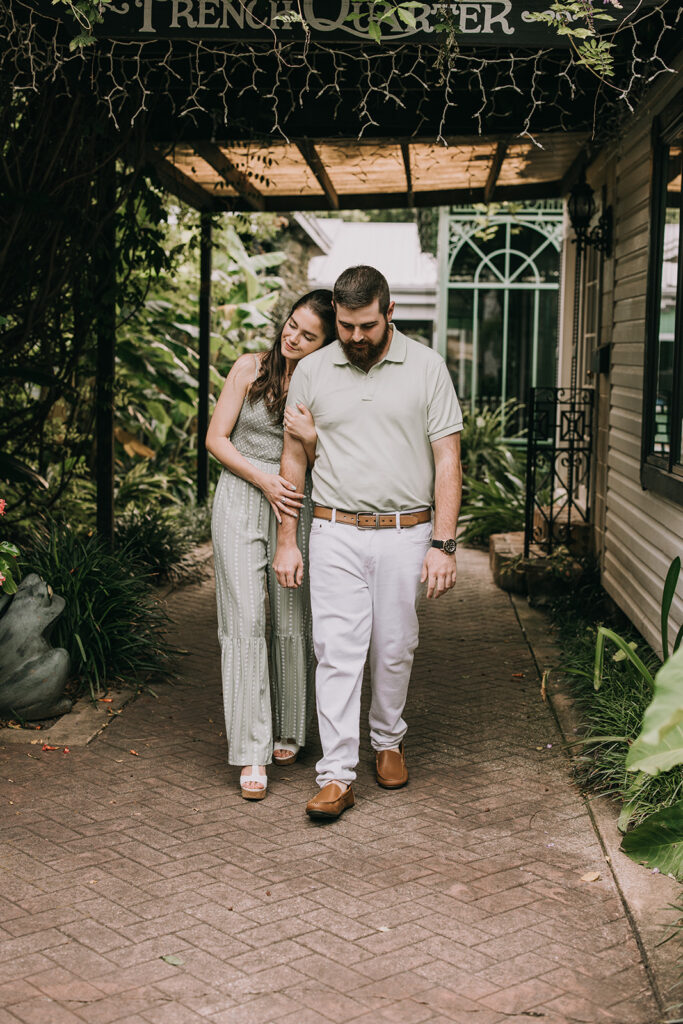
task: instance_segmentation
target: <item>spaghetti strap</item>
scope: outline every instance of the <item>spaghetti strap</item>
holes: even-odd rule
[[[261,362],[258,355],[254,352],[255,370],[254,376],[252,382],[255,382],[259,374]]]

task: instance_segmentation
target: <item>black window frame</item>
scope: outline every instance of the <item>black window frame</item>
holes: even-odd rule
[[[683,506],[683,459],[677,463],[675,455],[680,454],[683,408],[683,229],[679,235],[678,279],[675,313],[673,380],[679,383],[672,395],[670,450],[668,456],[656,454],[652,451],[656,424],[653,414],[656,398],[659,345],[659,324],[665,219],[667,204],[665,178],[670,144],[683,130],[683,90],[670,105],[652,122],[652,182],[650,220],[651,227],[647,285],[645,332],[645,355],[642,420],[641,486]]]

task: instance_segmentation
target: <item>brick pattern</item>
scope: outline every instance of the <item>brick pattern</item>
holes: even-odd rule
[[[639,953],[581,797],[571,783],[552,715],[539,699],[538,678],[508,597],[492,585],[483,553],[461,552],[457,590],[422,610],[422,634],[407,711],[410,784],[404,791],[384,791],[374,784],[372,752],[364,741],[355,806],[333,825],[309,822],[303,806],[313,791],[317,742],[312,740],[300,764],[272,770],[268,799],[248,804],[238,795],[236,770],[227,766],[224,746],[213,586],[209,582],[179,591],[169,599],[179,645],[188,649],[175,680],[134,703],[88,748],[43,753],[38,745],[0,748],[4,828],[0,845],[0,1024],[270,1024],[416,1024],[509,1022],[651,1024],[660,1019]],[[590,869],[602,872],[595,884],[579,880]]]

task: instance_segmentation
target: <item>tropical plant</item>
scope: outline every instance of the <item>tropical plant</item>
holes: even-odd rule
[[[634,829],[625,835],[622,841],[621,848],[631,859],[650,866],[683,882],[683,799],[673,805],[662,808],[650,816]]]
[[[117,479],[116,506],[123,511],[132,504],[139,508],[160,500],[165,505],[190,501],[195,489],[198,370],[198,266],[193,254],[197,246],[198,218],[183,209],[169,228],[168,244],[177,255],[173,277],[162,275],[153,282],[146,301],[126,318],[118,331],[116,429]],[[269,249],[283,225],[282,218],[271,215],[240,215],[224,217],[214,228],[214,267],[212,277],[212,316],[210,382],[219,390],[231,365],[243,351],[265,347],[272,322],[269,314],[278,298],[282,280],[269,272],[283,261],[285,253]]]
[[[158,601],[152,596],[149,573],[140,570],[126,547],[112,553],[97,536],[81,536],[64,524],[51,523],[47,535],[39,538],[22,560],[27,572],[38,572],[66,602],[64,613],[56,624],[52,636],[54,644],[69,650],[73,672],[78,681],[78,692],[89,689],[92,696],[112,681],[142,683],[169,664],[174,649],[165,636],[167,617]]]
[[[519,479],[522,466],[519,453],[510,442],[522,438],[522,432],[510,430],[523,408],[521,404],[511,399],[492,409],[473,410],[467,406],[463,408],[463,428],[460,435],[464,487],[466,491],[472,480],[484,482],[492,478],[505,484],[509,478]]]
[[[629,735],[591,736],[588,743],[629,744],[624,762],[625,771],[636,774],[624,791],[625,803],[619,819],[619,827],[625,831],[637,815],[641,820],[624,838],[621,849],[633,859],[648,864],[683,879],[683,799],[667,803],[642,820],[642,792],[647,786],[647,777],[655,778],[673,772],[674,792],[680,794],[683,789],[683,773],[679,770],[683,762],[683,650],[680,646],[683,635],[683,626],[678,632],[669,653],[668,622],[681,567],[680,557],[670,563],[664,587],[661,604],[661,633],[664,662],[656,673],[636,652],[637,644],[603,626],[598,626],[593,673],[593,685],[596,692],[601,688],[605,671],[604,653],[607,640],[618,647],[613,662],[627,662],[640,688],[649,698],[637,734],[632,741]]]
[[[619,821],[620,830],[633,828],[664,807],[672,806],[683,799],[683,768],[679,766],[655,775],[627,770],[626,759],[641,730],[645,713],[652,700],[653,692],[647,677],[655,679],[659,660],[625,619],[617,614],[599,584],[599,573],[587,563],[581,581],[570,591],[555,598],[551,606],[556,631],[562,646],[562,664],[570,679],[585,730],[583,738],[572,741],[572,747],[581,746],[585,751],[574,758],[574,771],[583,785],[601,794],[608,794],[621,798],[623,805]],[[599,689],[594,686],[597,627],[593,621],[596,616],[617,620],[614,629],[631,650],[637,650],[646,673],[638,670],[630,658],[618,647],[613,657],[604,656]]]
[[[525,519],[525,487],[523,479],[507,473],[503,480],[492,478],[483,482],[473,479],[468,481],[467,488],[463,487],[464,497],[462,512],[459,518],[459,539],[466,544],[486,544],[491,534],[517,531],[523,528]]]
[[[17,585],[15,581],[14,576],[16,569],[15,563],[20,553],[18,548],[10,542],[6,541],[0,541],[0,588],[5,595],[11,595],[15,593],[17,589]],[[0,516],[4,516],[6,508],[6,499],[0,499]]]
[[[190,506],[167,508],[152,506],[142,509],[132,508],[116,519],[115,532],[117,545],[126,552],[133,561],[146,570],[155,581],[160,582],[171,579],[187,581],[198,574],[198,564],[190,555],[195,545],[206,538],[207,507]]]
[[[635,652],[635,642],[628,643],[613,630],[599,626],[595,654],[594,684],[596,691],[600,687],[603,670],[605,640],[611,640],[619,649],[619,654],[615,656],[615,660],[629,659],[645,682],[654,690],[654,677]],[[681,567],[681,558],[675,557],[669,567],[665,581],[660,609],[661,634],[663,658],[665,663],[669,656],[668,631],[668,621]],[[683,624],[678,632],[673,645],[672,654],[677,651],[683,638]],[[680,696],[683,702],[683,689]],[[680,714],[683,718],[683,706]]]
[[[467,407],[463,411],[463,429],[461,433],[461,458],[463,469],[463,504],[459,522],[461,529],[459,536],[463,543],[485,544],[492,533],[515,531],[523,528],[525,512],[525,487],[520,453],[509,442],[519,438],[522,434],[510,431],[511,424],[518,418],[523,407],[514,400],[510,400],[493,409],[473,410]]]

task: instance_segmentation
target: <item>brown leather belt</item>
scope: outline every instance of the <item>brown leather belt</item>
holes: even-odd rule
[[[400,528],[409,527],[431,521],[431,508],[426,508],[415,512],[390,513],[370,512],[359,512],[355,513],[341,510],[336,511],[336,523],[356,526],[359,529],[371,529],[396,528],[398,515]],[[333,508],[315,505],[313,511],[313,517],[329,521],[333,520]]]

